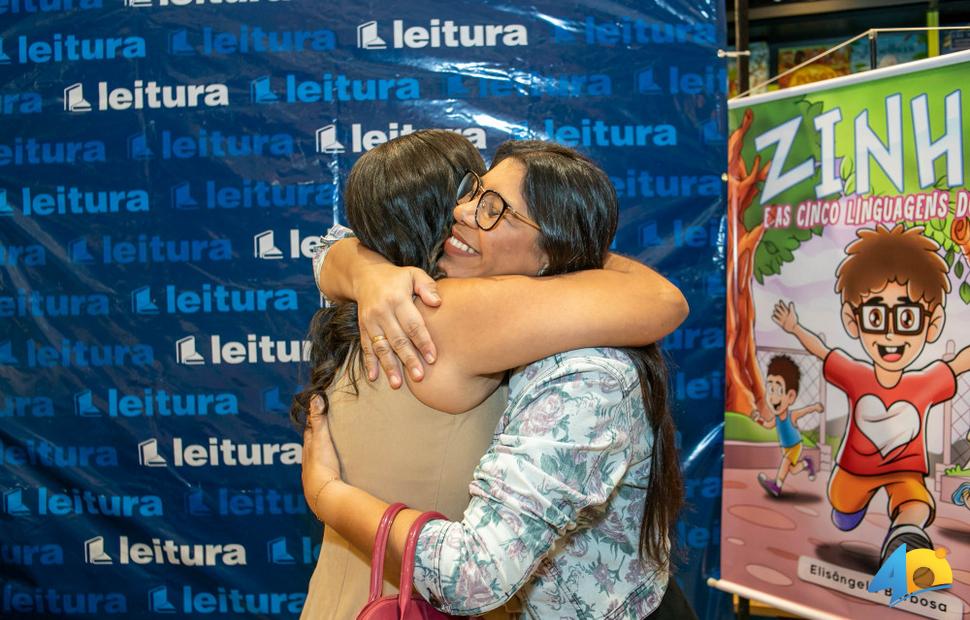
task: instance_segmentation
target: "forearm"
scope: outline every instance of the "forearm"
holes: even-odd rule
[[[422,531],[416,553],[414,582],[420,592],[432,595],[442,603],[442,609],[457,614],[474,614],[496,608],[510,599],[532,573],[542,554],[518,555],[515,561],[508,557],[499,541],[514,540],[505,519],[494,518],[487,528],[476,528],[465,522],[432,521]],[[378,526],[388,504],[355,487],[335,480],[328,485],[317,501],[315,512],[325,523],[355,547],[369,556],[372,552]],[[421,512],[409,509],[399,513],[392,526],[385,556],[384,577],[398,586],[404,547],[409,529]],[[472,582],[474,598],[469,598],[469,590],[460,586]],[[493,510],[486,505],[478,510]],[[523,563],[525,557],[533,561]]]
[[[970,345],[961,350],[949,364],[954,374],[958,376],[967,371],[970,370]]]
[[[327,298],[339,302],[354,301],[354,282],[361,270],[379,264],[386,265],[387,261],[380,255],[362,246],[357,239],[347,238],[336,242],[330,250],[319,272],[318,286]]]
[[[795,336],[806,350],[811,354],[824,361],[829,352],[829,349],[816,334],[804,328],[801,324],[797,324],[791,333]]]
[[[421,310],[443,360],[450,356],[468,375],[484,375],[519,366],[562,351],[595,346],[617,347],[642,346],[655,342],[676,329],[687,315],[688,307],[680,291],[655,271],[628,259],[612,257],[608,268],[540,278],[516,276],[441,281],[438,288],[444,301],[439,309]]]
[[[315,514],[322,519],[328,528],[332,528],[356,548],[370,556],[380,521],[389,504],[360,489],[340,481],[334,481],[328,485],[320,495],[314,508]],[[385,557],[385,578],[398,585],[404,547],[409,529],[421,512],[409,509],[398,514],[392,526]]]
[[[497,608],[507,602],[529,579],[552,544],[547,545],[543,553],[534,553],[520,532],[511,532],[508,523],[520,521],[518,515],[514,518],[487,509],[475,511],[475,521],[448,522],[440,521],[429,523],[419,538],[416,551],[414,584],[418,592],[428,600],[434,600],[439,609],[450,614],[464,616],[478,615]],[[484,528],[473,523],[488,523]]]
[[[791,411],[790,415],[792,423],[797,423],[800,419],[806,415],[807,415],[815,412],[819,410],[814,405],[806,407]]]
[[[682,292],[672,283],[653,269],[635,260],[615,254],[609,254],[603,270],[619,275],[623,281],[618,281],[614,290],[617,302],[624,305],[623,310],[631,312],[631,320],[635,323],[643,340],[630,344],[643,345],[658,341],[672,332],[685,320],[689,313],[689,306]],[[649,320],[641,320],[643,316],[649,317]]]

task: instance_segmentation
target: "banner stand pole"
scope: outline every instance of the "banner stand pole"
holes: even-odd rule
[[[750,599],[743,596],[739,596],[738,603],[738,612],[737,614],[738,620],[750,620]]]
[[[871,29],[868,33],[869,38],[870,66],[870,70],[876,69],[878,65],[878,55],[877,40],[878,34],[875,29]]]
[[[778,609],[784,611],[807,618],[821,620],[846,620],[845,617],[826,613],[783,598],[755,590],[739,584],[722,579],[708,578],[707,585],[716,589],[729,593],[738,595],[742,601],[749,599],[760,601]]]

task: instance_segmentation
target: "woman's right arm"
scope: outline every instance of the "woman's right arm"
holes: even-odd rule
[[[421,383],[410,383],[411,391],[424,403],[441,410],[458,413],[465,411],[481,401],[480,379],[560,352],[588,347],[636,347],[653,343],[672,332],[686,317],[689,308],[680,290],[653,270],[635,261],[618,256],[611,256],[605,268],[547,277],[508,276],[443,280],[438,283],[443,304],[436,308],[419,307],[438,350],[440,361],[428,369]]]
[[[418,590],[441,609],[458,615],[474,615],[502,605],[525,583],[558,540],[575,527],[583,510],[610,502],[633,457],[633,447],[646,433],[643,411],[628,404],[640,398],[636,374],[630,366],[601,356],[590,359],[572,359],[558,365],[548,361],[518,398],[508,423],[480,463],[469,491],[473,498],[460,522],[434,521],[426,525],[419,536],[414,583]],[[304,433],[303,486],[307,502],[316,516],[366,554],[371,552],[376,530],[387,503],[339,479],[340,468],[325,419],[318,408],[311,410],[310,423]],[[419,513],[405,510],[394,522],[390,532],[386,570],[398,570],[408,530]]]
[[[419,592],[444,612],[463,616],[480,614],[503,604],[531,578],[540,562],[574,529],[587,508],[604,506],[618,498],[616,492],[636,457],[636,445],[649,432],[643,410],[629,405],[641,398],[636,372],[629,364],[597,356],[541,362],[536,375],[517,400],[510,404],[509,420],[481,460],[469,489],[472,498],[460,522],[432,521],[421,532],[416,553],[414,583]],[[585,552],[594,560],[596,549]]]

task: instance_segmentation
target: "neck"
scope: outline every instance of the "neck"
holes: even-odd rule
[[[901,378],[903,372],[902,370],[894,371],[885,369],[877,364],[874,365],[876,378],[878,382],[883,388],[894,388]]]

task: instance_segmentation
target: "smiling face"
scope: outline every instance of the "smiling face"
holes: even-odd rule
[[[774,414],[779,415],[787,411],[797,398],[797,392],[793,389],[787,391],[785,381],[782,376],[768,374],[766,381],[766,401]]]
[[[496,275],[537,275],[547,263],[547,258],[538,246],[539,231],[507,212],[490,231],[480,229],[475,221],[475,212],[482,191],[489,190],[498,193],[514,210],[527,217],[531,217],[522,189],[526,171],[525,166],[513,158],[507,158],[495,165],[482,179],[482,189],[474,198],[456,206],[454,210],[455,224],[450,235],[444,245],[444,255],[437,264],[450,277],[476,277]]]
[[[887,371],[896,372],[902,371],[918,357],[927,343],[935,341],[941,333],[944,319],[943,304],[937,304],[931,313],[924,299],[912,300],[908,287],[890,281],[883,289],[863,295],[860,306],[853,306],[847,303],[843,305],[842,314],[843,325],[850,336],[860,340],[865,351],[876,365]]]

